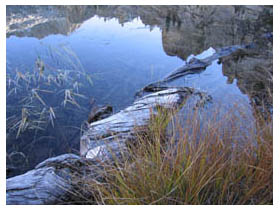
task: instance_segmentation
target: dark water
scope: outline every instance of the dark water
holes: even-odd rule
[[[202,56],[220,47],[237,44],[247,44],[254,41],[263,40],[262,35],[272,31],[272,13],[270,7],[223,6],[217,7],[209,6],[58,6],[8,6],[7,11],[7,42],[7,157],[8,177],[22,173],[29,169],[46,158],[69,152],[78,153],[79,145],[80,129],[92,106],[112,105],[116,112],[132,103],[136,92],[147,84],[160,79],[177,68],[183,65],[187,58],[193,54]],[[232,62],[227,62],[220,64],[216,61],[202,73],[181,78],[169,84],[197,88],[207,92],[212,96],[215,103],[227,104],[241,103],[248,104],[260,97],[259,92],[264,90],[267,84],[256,82],[247,71],[239,73],[239,65],[248,64],[246,58]],[[265,55],[261,53],[254,57],[249,57],[249,70],[261,62],[265,69],[272,67],[272,46],[268,46],[268,51]],[[259,89],[255,95],[248,92]]]

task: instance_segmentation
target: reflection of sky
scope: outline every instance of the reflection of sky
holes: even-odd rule
[[[50,46],[59,49],[65,47],[73,52],[74,57],[78,58],[86,71],[93,75],[94,88],[87,89],[85,95],[93,96],[99,104],[111,104],[117,109],[123,108],[133,102],[133,97],[136,91],[140,89],[150,82],[161,79],[168,74],[185,63],[177,57],[169,57],[164,51],[162,45],[162,35],[160,29],[156,27],[152,30],[143,24],[140,19],[135,18],[130,22],[125,23],[121,25],[118,20],[114,18],[106,21],[102,18],[96,16],[84,22],[81,26],[68,36],[60,35],[50,35],[40,40],[28,37],[20,38],[13,36],[7,39],[7,60],[11,68],[27,69],[33,67],[37,56],[46,60],[50,59],[47,50]],[[226,79],[222,73],[222,65],[218,65],[216,61],[204,71],[200,74],[188,75],[187,77],[179,79],[171,83],[194,87],[206,91],[211,94],[214,98],[223,100],[224,95],[245,98],[238,88],[235,83],[231,84],[227,84]],[[212,47],[207,50],[201,49],[201,54],[194,56],[197,58],[204,58],[212,55],[215,51]],[[194,55],[188,57],[189,61]],[[58,60],[62,58],[55,58]]]
[[[217,51],[211,47],[210,48],[197,55],[190,54],[192,55],[188,56],[187,61],[188,62],[194,57],[198,59],[203,59],[209,57],[215,53]]]
[[[241,93],[240,89],[237,87],[236,80],[231,84],[227,84],[227,77],[223,75],[222,70],[222,64],[218,64],[218,60],[214,60],[211,65],[206,68],[206,70],[201,72],[202,73],[196,74],[188,75],[177,80],[171,83],[171,84],[183,86],[193,87],[201,90],[206,92],[211,95],[214,101],[217,102],[226,104],[229,103],[233,103],[239,101],[249,101],[247,95]],[[188,62],[194,57],[198,59],[203,59],[212,55],[216,52],[211,46],[210,48],[197,55],[190,55],[187,59]]]
[[[161,34],[160,30],[156,27],[152,32],[148,28],[142,27],[144,26],[140,20],[135,19],[130,23],[125,23],[123,28],[116,19],[112,19],[104,24],[103,18],[94,17],[83,24],[69,39],[74,50],[79,53],[80,57],[83,57],[85,64],[89,64],[95,60],[99,60],[95,64],[97,69],[102,68],[102,71],[107,70],[112,70],[115,68],[128,68],[129,73],[137,71],[143,73],[143,71],[153,65],[160,67],[161,71],[166,64],[166,73],[176,66],[182,63],[179,59],[169,57],[164,52],[162,47]]]
[[[171,57],[165,54],[162,46],[161,33],[160,29],[155,27],[152,31],[142,23],[140,19],[135,18],[132,22],[121,24],[115,19],[105,20],[96,16],[84,22],[81,26],[68,36],[60,35],[50,35],[40,40],[28,37],[20,38],[13,36],[7,39],[7,60],[11,68],[27,69],[33,66],[37,56],[49,60],[47,51],[48,47],[57,48],[65,47],[71,50],[80,61],[86,71],[94,75],[98,73],[98,77],[94,77],[95,88],[88,93],[93,95],[101,103],[109,103],[121,107],[126,106],[133,101],[133,96],[136,91],[152,81],[158,80],[179,66],[183,65],[183,61],[176,57]]]

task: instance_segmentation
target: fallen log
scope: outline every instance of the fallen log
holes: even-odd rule
[[[141,97],[142,96],[144,92],[154,92],[154,91],[159,89],[164,85],[165,85],[169,82],[181,77],[192,74],[198,74],[206,70],[207,67],[212,64],[213,61],[217,60],[230,55],[235,52],[239,51],[243,49],[248,49],[254,47],[252,46],[254,45],[251,44],[247,45],[235,45],[227,47],[220,48],[216,50],[212,49],[207,56],[204,56],[200,58],[199,59],[194,57],[184,65],[176,69],[162,79],[158,81],[151,83],[147,85],[143,88],[136,92],[135,96],[137,97]],[[162,87],[165,88],[167,87]]]
[[[76,176],[80,180],[93,179],[91,180],[103,179],[100,172],[101,162],[106,162],[113,163],[116,157],[125,157],[126,145],[126,140],[136,140],[134,126],[147,126],[151,115],[156,115],[159,106],[168,109],[175,109],[184,103],[187,98],[199,95],[197,91],[191,88],[172,88],[159,91],[145,96],[135,101],[132,105],[117,113],[104,119],[90,123],[88,129],[81,138],[80,145],[80,156],[72,154],[66,154],[48,159],[39,164],[32,170],[25,173],[25,174],[10,178],[6,180],[6,204],[64,204],[78,200],[81,194],[77,194],[77,190],[79,183],[74,180]]]
[[[6,180],[6,204],[22,204],[26,205],[35,204],[54,204],[63,203],[67,201],[71,198],[72,194],[73,184],[70,179],[74,174],[80,173],[81,169],[89,166],[88,161],[76,155],[72,154],[66,154],[51,158],[50,158],[37,165],[34,169],[25,173],[25,174],[13,177]]]
[[[203,59],[193,59],[184,66],[176,70],[159,82],[153,83],[143,88],[140,92],[154,92],[135,101],[132,105],[121,111],[104,119],[96,121],[92,120],[87,130],[80,139],[80,156],[72,154],[66,154],[48,159],[39,164],[32,170],[18,176],[6,179],[6,204],[64,204],[74,202],[83,195],[76,191],[80,184],[80,180],[95,180],[102,179],[102,174],[100,171],[102,162],[114,162],[116,157],[125,157],[127,141],[130,140],[135,141],[135,127],[139,126],[143,127],[147,126],[152,115],[158,114],[158,107],[170,110],[177,108],[184,104],[185,100],[191,98],[198,102],[194,106],[202,106],[212,98],[205,93],[196,90],[192,88],[182,87],[181,88],[161,86],[167,82],[190,73],[195,73],[203,70],[215,60],[221,58],[247,46],[230,46],[232,47],[221,48],[211,55]],[[76,182],[74,177],[78,178]]]
[[[111,150],[118,152],[125,152],[125,147],[126,141],[134,138],[135,133],[134,129],[136,126],[140,127],[147,126],[152,113],[153,114],[157,114],[157,107],[161,107],[167,109],[173,109],[178,107],[189,97],[199,92],[191,88],[170,88],[154,93],[145,96],[135,101],[131,106],[105,119],[91,123],[88,129],[81,138],[80,145],[80,155],[89,158],[97,158],[102,159],[106,156],[110,156]]]

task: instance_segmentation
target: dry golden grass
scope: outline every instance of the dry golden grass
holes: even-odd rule
[[[153,118],[147,131],[138,135],[137,143],[130,145],[130,151],[131,159],[124,163],[118,163],[114,166],[109,166],[104,170],[105,177],[102,183],[94,181],[87,184],[88,190],[92,192],[94,203],[101,204],[217,204],[273,204],[273,149],[272,120],[268,120],[249,118],[239,108],[235,107],[226,114],[220,115],[219,110],[210,117],[196,111],[190,115],[183,125],[177,120],[170,120],[167,112],[161,110],[158,116]],[[166,134],[166,128],[172,129],[172,134]]]

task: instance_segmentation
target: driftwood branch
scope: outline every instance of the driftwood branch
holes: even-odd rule
[[[212,64],[212,62],[223,57],[228,56],[234,53],[243,49],[248,49],[253,47],[253,43],[248,45],[236,45],[217,49],[216,51],[207,57],[199,59],[195,58],[193,58],[188,62],[184,65],[175,70],[160,80],[149,84],[140,90],[136,92],[135,96],[137,97],[141,97],[142,96],[144,92],[153,92],[158,91],[162,89],[166,89],[167,87],[163,85],[165,85],[169,82],[181,77],[192,74],[198,74],[206,70],[207,67]]]

